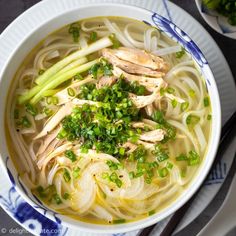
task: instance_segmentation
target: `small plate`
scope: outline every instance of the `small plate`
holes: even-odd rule
[[[202,1],[203,0],[195,0],[197,6],[200,13],[206,22],[215,30],[219,33],[227,37],[231,38],[236,39],[236,26],[233,26],[228,23],[227,18],[221,15],[215,11],[211,10],[210,10],[206,7],[204,5]]]

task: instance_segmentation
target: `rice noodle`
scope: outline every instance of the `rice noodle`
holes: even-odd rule
[[[181,51],[181,46],[179,45],[175,46],[165,48],[159,49],[155,51],[152,51],[152,53],[158,56],[163,56],[169,54],[171,54]]]

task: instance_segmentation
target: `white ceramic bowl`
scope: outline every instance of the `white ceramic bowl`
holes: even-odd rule
[[[155,13],[139,8],[133,6],[114,4],[103,4],[95,5],[96,4],[85,7],[81,7],[69,10],[45,23],[38,27],[33,29],[32,32],[20,45],[12,54],[2,71],[0,78],[0,94],[1,98],[0,115],[0,124],[2,128],[0,131],[1,143],[0,141],[1,168],[6,170],[12,183],[16,189],[28,203],[38,211],[57,223],[65,225],[69,227],[75,227],[83,231],[87,231],[97,233],[113,233],[124,232],[146,227],[160,221],[173,213],[189,200],[199,187],[205,178],[210,169],[214,159],[218,145],[221,127],[221,111],[218,92],[214,78],[209,66],[206,60],[201,52],[194,42],[181,30],[171,22],[160,16]],[[139,221],[118,225],[99,225],[81,222],[59,214],[49,209],[33,196],[28,188],[22,183],[14,166],[10,158],[6,145],[5,135],[4,116],[7,93],[12,79],[17,69],[26,56],[34,47],[38,43],[50,33],[69,23],[85,18],[100,16],[112,16],[128,17],[143,21],[159,28],[176,41],[178,41],[192,57],[206,82],[211,100],[212,104],[212,118],[213,134],[209,140],[207,154],[203,161],[197,174],[194,178],[186,191],[170,205],[156,214]]]
[[[201,0],[195,0],[196,4],[201,15],[208,25],[210,26],[219,33],[227,37],[231,38],[236,39],[236,26],[233,26],[228,23],[227,18],[221,15],[215,11],[207,9],[203,4],[203,1]]]

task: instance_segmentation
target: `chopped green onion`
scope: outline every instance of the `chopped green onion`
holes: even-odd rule
[[[155,214],[155,210],[152,210],[148,212],[149,217],[150,216],[154,214]]]
[[[58,139],[62,139],[66,137],[67,135],[67,134],[66,130],[62,129],[61,129],[57,136]]]
[[[47,197],[46,196],[46,195],[44,191],[44,188],[42,186],[38,186],[36,189],[36,190],[41,198]]]
[[[26,111],[33,116],[36,116],[38,113],[37,108],[35,108],[32,104],[28,103],[26,105],[25,103]]]
[[[181,104],[181,111],[186,111],[187,110],[189,106],[189,102],[184,102],[182,103]]]
[[[67,169],[64,169],[63,177],[66,182],[68,182],[72,179],[71,178],[70,174]]]
[[[69,87],[68,89],[67,87],[67,92],[69,96],[74,97],[75,96],[75,92],[74,89],[73,89]]]
[[[176,161],[187,161],[188,159],[188,157],[184,154],[180,154],[180,155],[176,157]]]
[[[164,115],[162,111],[155,111],[152,116],[153,120],[160,124],[163,124],[165,122]]]
[[[204,106],[207,107],[208,107],[210,103],[209,98],[210,97],[205,97],[204,100]]]
[[[53,105],[57,105],[59,101],[57,97],[52,97],[51,100],[52,98],[52,103]]]
[[[109,174],[107,172],[103,172],[102,174],[102,178],[105,179],[109,179]]]
[[[180,59],[182,57],[185,55],[185,51],[183,47],[181,47],[181,51],[177,52],[176,53],[176,58]]]
[[[97,33],[96,32],[92,32],[91,31],[90,36],[89,38],[90,42],[95,42],[97,39]]]
[[[165,167],[161,169],[158,169],[158,173],[161,178],[163,178],[167,176],[168,174],[169,173],[167,168]]]
[[[119,188],[122,186],[122,182],[119,178],[117,174],[114,172],[109,176],[109,180],[117,185],[118,189]]]
[[[110,181],[114,182],[116,182],[114,181],[118,179],[118,175],[114,172],[110,175],[109,179],[110,177]]]
[[[147,184],[151,184],[152,180],[151,178],[147,177],[146,179],[145,177],[145,181]]]
[[[77,158],[75,154],[72,150],[66,150],[64,154],[65,154],[65,156],[73,162],[74,162],[78,159]]]
[[[195,126],[200,120],[200,117],[190,114],[190,116],[189,114],[187,118],[186,119],[186,124],[190,126],[191,124],[191,126]]]
[[[211,121],[210,120],[212,119],[212,115],[210,114],[207,115],[207,120]]]
[[[52,104],[52,97],[47,97],[46,99],[46,103],[49,105]]]
[[[73,178],[75,178],[75,179],[79,177],[80,173],[80,169],[81,168],[77,167],[73,169],[72,174]]]
[[[115,182],[118,188],[120,188],[122,185],[122,181],[120,179],[116,179]]]
[[[159,162],[162,162],[170,158],[169,157],[169,156],[166,152],[161,146],[162,145],[158,144],[156,146],[155,144],[155,149],[153,153],[156,157]]]
[[[18,123],[21,125],[26,128],[27,128],[31,127],[31,123],[27,117],[28,116],[23,116],[20,122]]]
[[[72,34],[74,42],[78,42],[78,41],[80,34],[80,28],[78,24],[79,23],[74,23],[70,25],[69,30],[68,29],[69,34]]]
[[[168,92],[166,93],[173,94],[175,93],[175,89],[171,87],[168,87],[166,91]]]
[[[83,80],[83,78],[78,72],[74,77],[75,80]]]
[[[118,220],[113,220],[113,224],[121,224],[126,222],[126,220],[124,219],[116,219]]]
[[[42,75],[45,71],[46,70],[40,69],[38,73],[38,75]]]
[[[129,176],[131,180],[132,179],[136,176],[135,175],[134,171],[130,171],[132,172],[129,172]]]
[[[119,154],[122,156],[126,155],[125,154],[125,148],[123,147],[122,146],[119,150]]]
[[[54,194],[52,197],[53,199],[56,203],[57,205],[58,203],[58,205],[62,203],[62,201],[58,194]]]
[[[168,159],[169,157],[167,153],[161,152],[157,154],[156,153],[157,159],[159,162],[162,162]]]
[[[166,91],[162,86],[160,90],[160,94],[162,97],[165,93]]]
[[[70,198],[70,194],[66,192],[63,194],[63,199],[68,200]]]
[[[192,98],[196,97],[195,96],[195,91],[192,89],[190,89],[189,92],[189,96]]]
[[[117,38],[115,34],[113,32],[109,37],[109,38],[113,44],[112,48],[113,47],[115,49],[120,47],[121,46],[120,43]]]
[[[173,164],[169,162],[167,162],[166,167],[166,168],[171,169],[173,168]]]
[[[54,112],[50,109],[46,107],[44,107],[43,111],[47,116],[51,116],[53,113]]]
[[[172,99],[174,100],[171,100],[172,107],[175,108],[176,107],[178,103],[176,99]]]
[[[116,163],[110,160],[109,160],[105,163],[109,166],[110,170],[117,170],[122,168],[122,164],[120,163]]]
[[[189,154],[188,165],[191,166],[198,165],[200,162],[200,156],[196,152],[192,150],[192,151],[189,152]]]

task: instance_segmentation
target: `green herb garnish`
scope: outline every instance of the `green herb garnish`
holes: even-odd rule
[[[78,23],[75,23],[71,24],[68,31],[70,35],[71,34],[73,38],[74,43],[75,42],[78,42],[79,40],[78,41],[80,34],[80,27]]]
[[[28,103],[26,105],[25,103],[26,111],[33,116],[36,116],[38,113],[37,108],[32,105],[33,104]]]
[[[115,34],[111,34],[109,37],[113,44],[112,48],[113,47],[115,49],[120,47],[121,45],[117,38]]]
[[[176,58],[180,59],[181,58],[185,55],[185,51],[183,47],[181,47],[181,51],[177,52],[176,53]]]
[[[72,150],[66,150],[64,154],[65,154],[65,156],[73,162],[74,162],[78,159],[77,158],[75,154]]]
[[[95,42],[97,39],[97,33],[95,32],[91,32],[90,34],[89,41],[91,42]]]
[[[70,174],[67,169],[64,169],[63,177],[66,182],[68,182],[72,179],[71,178]]]
[[[208,107],[210,104],[209,97],[205,97],[203,102],[205,107]]]
[[[116,219],[118,220],[113,220],[113,224],[121,224],[126,222],[126,220],[124,219]]]

